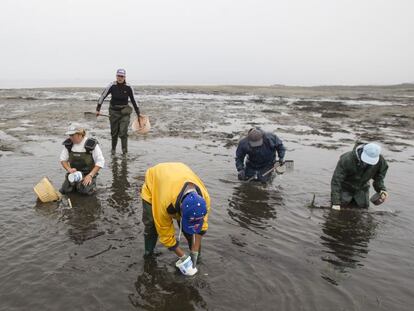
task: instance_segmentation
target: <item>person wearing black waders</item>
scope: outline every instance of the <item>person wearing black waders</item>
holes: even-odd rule
[[[110,106],[109,109],[112,144],[111,152],[115,155],[118,140],[118,136],[121,140],[122,151],[125,155],[128,151],[128,129],[130,121],[130,116],[132,112],[132,108],[128,104],[128,99],[130,99],[139,120],[140,112],[134,97],[134,92],[132,87],[126,83],[126,71],[123,69],[118,69],[116,73],[116,80],[107,86],[99,99],[95,114],[99,117],[102,104],[106,97],[111,94]]]
[[[185,164],[177,162],[178,163],[161,163],[150,168],[146,172],[145,177],[145,181],[142,187],[141,194],[143,206],[143,211],[142,220],[144,225],[145,257],[153,255],[158,238],[163,245],[176,254],[179,258],[176,265],[184,275],[191,275],[197,272],[196,266],[201,246],[202,237],[206,232],[208,228],[208,217],[210,209],[210,197],[205,186],[198,176]],[[186,255],[184,251],[179,244],[182,231],[188,242],[190,252],[190,256]],[[176,236],[173,221],[174,219],[178,222],[180,229],[177,239]],[[182,269],[182,265],[188,265],[187,269]]]
[[[248,135],[239,142],[236,152],[236,166],[238,173],[238,180],[249,180],[251,179],[262,182],[268,182],[271,178],[272,174],[268,174],[264,177],[264,173],[267,172],[273,168],[277,162],[277,155],[280,167],[284,165],[285,154],[286,150],[281,139],[274,134],[262,131],[260,128],[253,128],[249,130]]]
[[[371,200],[377,205],[382,203],[389,197],[384,183],[384,179],[388,169],[388,164],[381,154],[381,147],[374,143],[362,144],[364,143],[357,143],[352,151],[347,152],[341,156],[338,162],[331,181],[331,197],[332,209],[338,210],[342,207],[349,207],[369,208],[369,198],[370,180],[373,179],[373,184],[374,190],[378,193]]]
[[[61,193],[66,194],[75,191],[82,194],[90,195],[96,193],[96,180],[99,170],[104,167],[105,161],[101,150],[96,139],[87,137],[86,132],[81,126],[71,125],[66,133],[69,137],[63,143],[64,147],[60,156],[61,165],[67,172],[64,182],[60,190]]]

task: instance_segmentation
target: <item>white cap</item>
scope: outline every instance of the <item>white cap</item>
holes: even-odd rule
[[[72,135],[83,132],[84,130],[85,129],[80,126],[72,124],[72,125],[69,126],[67,132],[66,131],[65,135]]]
[[[381,152],[381,147],[378,145],[374,143],[368,143],[370,144],[367,144],[363,147],[363,151],[361,155],[361,160],[366,163],[370,165],[374,165],[378,163],[380,154]]]

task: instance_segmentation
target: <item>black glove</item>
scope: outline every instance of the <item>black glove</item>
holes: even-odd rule
[[[240,170],[239,172],[238,170],[238,179],[240,180],[244,180],[246,179],[245,172],[244,170]]]
[[[284,165],[285,164],[285,160],[282,158],[281,157],[278,161],[280,166]]]

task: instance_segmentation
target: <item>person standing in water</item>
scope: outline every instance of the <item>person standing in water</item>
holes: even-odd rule
[[[331,197],[332,209],[339,210],[343,207],[351,206],[355,206],[359,208],[369,208],[369,197],[370,181],[372,178],[374,189],[380,197],[382,203],[389,197],[384,182],[385,177],[388,169],[388,165],[381,153],[381,147],[374,143],[363,144],[357,142],[353,150],[341,155],[334,172],[331,182]]]
[[[111,93],[111,97],[109,110],[112,142],[112,147],[111,152],[115,155],[118,140],[118,136],[121,140],[122,151],[125,155],[128,151],[128,128],[130,121],[130,116],[132,112],[132,108],[128,104],[128,98],[131,102],[139,120],[140,112],[139,108],[135,100],[133,88],[128,84],[126,82],[126,71],[123,69],[118,69],[116,73],[116,80],[107,86],[99,99],[96,109],[96,115],[99,116],[102,104],[106,97]]]

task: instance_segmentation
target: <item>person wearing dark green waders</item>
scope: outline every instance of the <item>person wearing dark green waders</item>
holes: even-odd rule
[[[96,139],[87,137],[86,132],[81,126],[71,125],[66,133],[69,137],[63,143],[64,147],[60,156],[61,165],[67,172],[64,182],[60,190],[61,193],[66,194],[76,191],[78,193],[90,195],[96,193],[96,180],[99,170],[104,167],[105,161],[101,150]],[[68,178],[69,175],[78,171],[82,172],[82,179],[77,182],[70,182]]]
[[[128,98],[130,99],[139,120],[140,112],[139,107],[138,107],[134,97],[134,92],[132,87],[126,83],[126,71],[123,69],[118,69],[116,73],[116,81],[109,84],[103,92],[98,102],[96,110],[96,115],[99,116],[102,104],[106,97],[111,94],[110,106],[109,109],[112,144],[112,154],[115,154],[118,140],[118,136],[121,140],[122,151],[125,155],[128,151],[128,129],[130,121],[130,116],[132,112],[132,108],[128,104]]]
[[[370,181],[372,178],[374,190],[380,195],[382,201],[386,200],[388,196],[384,181],[388,169],[388,165],[381,153],[381,147],[374,143],[362,144],[364,143],[357,143],[352,151],[346,153],[341,156],[338,162],[331,181],[331,197],[332,209],[339,210],[341,207],[354,206],[361,208],[369,208],[369,197]]]

